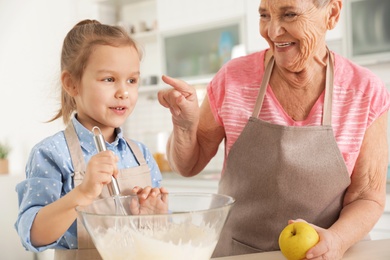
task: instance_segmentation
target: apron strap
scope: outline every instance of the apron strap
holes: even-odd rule
[[[328,48],[327,68],[326,71],[326,85],[324,101],[322,123],[324,126],[329,125],[330,127],[332,118],[331,119],[332,111],[333,90],[334,82],[334,63],[333,58],[331,53]]]
[[[130,139],[125,137],[125,139],[130,148],[134,154],[134,155],[140,166],[145,165],[146,165],[146,162],[142,152],[139,148],[137,144],[133,141]]]
[[[70,152],[70,155],[74,169],[74,172],[81,172],[85,171],[86,167],[86,166],[84,158],[78,138],[74,127],[72,122],[70,122],[67,126],[64,132],[66,141]],[[75,182],[75,186],[77,185]]]
[[[81,148],[73,123],[69,123],[64,132],[66,141],[69,149],[72,162],[75,172],[84,172],[86,168],[85,160],[84,162],[83,158],[84,158]],[[136,143],[130,139],[125,137],[127,143],[134,154],[135,157],[140,166],[147,164],[144,157],[142,152]]]
[[[86,165],[76,131],[72,122],[70,122],[67,126],[64,132],[66,141],[69,149],[72,162],[74,169],[74,175],[73,179],[75,187],[81,184],[85,174]],[[82,251],[84,252],[89,252],[96,251],[95,247],[87,231],[83,225],[80,218],[77,216],[77,230],[78,248],[79,250],[90,249],[94,249],[92,250]],[[80,252],[77,250],[67,252],[68,255],[71,252]]]
[[[327,56],[326,81],[324,102],[322,122],[322,125],[326,125],[331,126],[332,102],[333,93],[334,71],[334,63],[332,55],[327,47]],[[266,67],[258,95],[252,115],[252,117],[258,118],[262,107],[264,98],[269,81],[274,65],[274,57],[272,56],[269,61]]]
[[[270,77],[274,66],[274,57],[272,56],[269,61],[265,70],[265,71],[262,82],[261,83],[260,88],[257,99],[255,105],[254,110],[252,114],[252,117],[258,118],[259,115],[261,110],[265,94]]]

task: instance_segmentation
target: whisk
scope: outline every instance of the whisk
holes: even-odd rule
[[[127,215],[127,214],[123,206],[120,202],[120,189],[117,180],[114,176],[111,176],[112,179],[110,185],[109,183],[108,188],[110,195],[114,197],[116,208],[116,213],[119,214],[123,215]],[[107,149],[106,147],[104,138],[99,127],[96,126],[91,129],[94,135],[94,137],[93,138],[98,152],[106,151]]]

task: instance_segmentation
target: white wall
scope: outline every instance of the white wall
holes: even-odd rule
[[[1,192],[0,201],[1,208],[0,235],[0,259],[16,260],[21,259],[33,259],[32,253],[25,252],[13,227],[17,214],[17,196],[15,190],[16,183],[22,180],[27,157],[33,145],[45,137],[53,134],[63,128],[62,122],[44,123],[56,113],[59,103],[57,98],[60,66],[60,53],[63,40],[66,34],[83,15],[78,10],[78,0],[0,0],[0,130],[0,142],[7,142],[13,147],[10,156],[10,165],[11,177],[1,176],[0,181]]]
[[[0,141],[9,143],[12,148],[10,156],[10,174],[19,174],[24,173],[24,168],[27,157],[33,145],[45,137],[53,134],[64,128],[61,120],[51,123],[43,123],[56,114],[59,107],[60,54],[63,40],[69,30],[80,20],[86,18],[102,18],[110,15],[110,9],[97,8],[96,4],[92,4],[87,0],[0,0],[0,118],[1,122],[0,131]]]
[[[7,141],[12,147],[10,158],[10,170],[12,174],[24,171],[24,165],[27,156],[33,144],[45,137],[54,133],[63,127],[60,122],[47,124],[43,123],[54,115],[57,109],[57,84],[59,77],[59,60],[62,41],[68,31],[75,22],[74,0],[58,0],[54,1],[46,0],[0,0],[0,76],[1,80],[0,89],[0,110],[1,116],[0,141]]]

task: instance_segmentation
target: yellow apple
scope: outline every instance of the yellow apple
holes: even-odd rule
[[[318,243],[319,239],[319,235],[313,227],[307,223],[303,222],[295,222],[286,226],[281,232],[278,240],[280,249],[283,255],[289,260],[299,260],[304,259],[308,250]]]

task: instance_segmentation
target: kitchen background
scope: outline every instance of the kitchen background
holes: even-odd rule
[[[144,49],[144,58],[141,65],[142,81],[138,102],[133,113],[124,127],[127,136],[143,142],[157,155],[164,157],[166,140],[172,127],[170,114],[168,110],[160,106],[156,98],[158,90],[167,87],[160,83],[160,78],[163,73],[183,79],[196,86],[200,100],[204,98],[206,85],[218,68],[228,59],[263,49],[269,45],[258,34],[258,7],[260,0],[63,0],[0,0],[0,109],[1,113],[0,142],[9,144],[12,149],[9,158],[9,174],[0,175],[0,201],[3,214],[0,225],[0,246],[4,259],[31,259],[38,256],[23,252],[12,225],[16,219],[17,201],[13,186],[24,177],[24,168],[29,152],[33,145],[46,137],[55,133],[64,127],[61,121],[46,123],[59,109],[59,65],[61,45],[66,34],[75,23],[84,18],[97,19],[105,23],[124,25]],[[352,59],[376,73],[390,88],[390,16],[386,16],[390,11],[390,0],[367,0],[344,1],[344,7],[340,22],[336,28],[328,33],[327,39],[330,49]],[[183,179],[164,172],[165,185],[174,190],[186,190],[215,191],[223,161],[223,146],[198,179]],[[390,212],[376,226],[374,238],[390,237]]]

